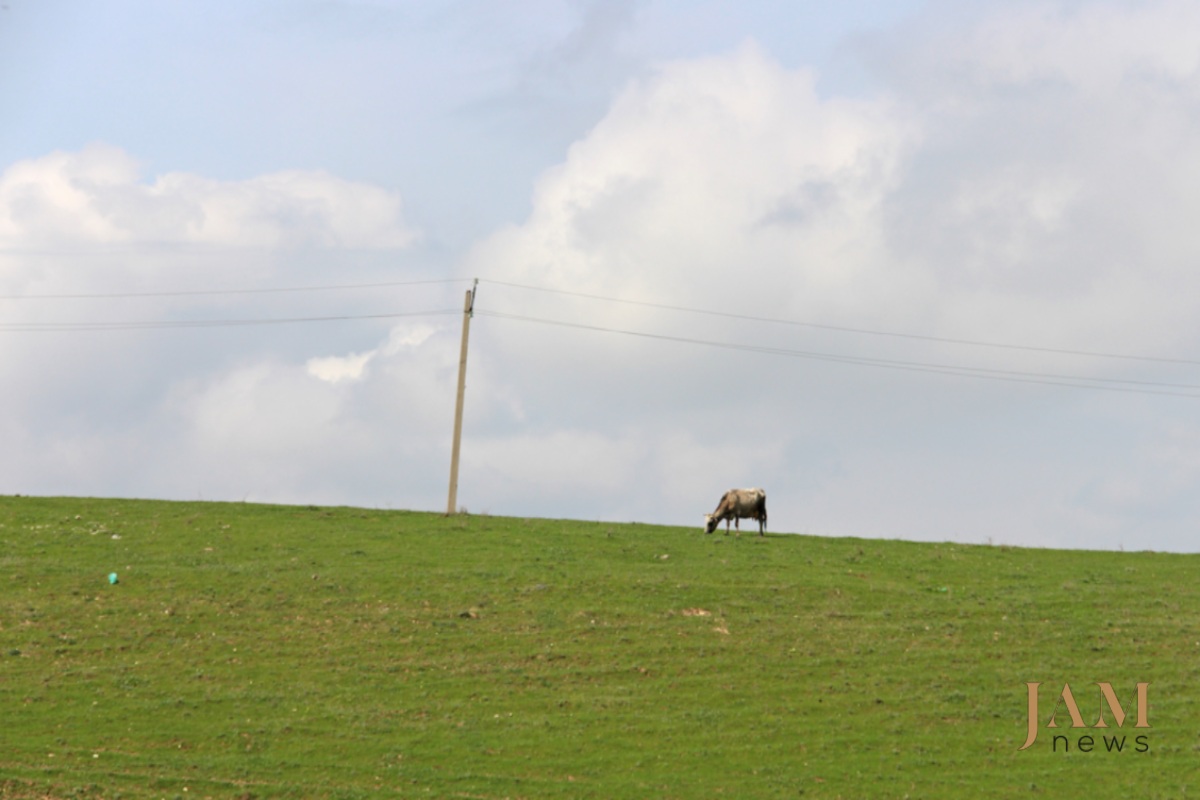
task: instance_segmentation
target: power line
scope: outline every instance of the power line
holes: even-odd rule
[[[514,288],[659,309],[739,320],[801,327],[881,337],[889,337],[948,344],[1063,355],[1147,362],[1194,365],[1200,366],[1200,360],[1170,358],[1142,355],[1120,354],[993,342],[868,329],[749,315],[629,299],[481,278],[481,282]]]
[[[245,289],[195,290],[180,290],[136,292],[99,293],[0,295],[0,300],[47,300],[156,298],[169,297],[242,295],[355,290],[431,284],[468,283],[469,279],[454,278],[355,284],[325,285],[296,287]]]
[[[751,352],[833,362],[961,376],[1105,390],[1194,397],[1199,395],[1177,390],[1200,390],[1200,384],[1176,383],[1055,374],[875,358],[689,338],[480,310],[483,316]],[[1019,351],[1174,364],[1200,365],[1200,361],[999,343],[829,325],[642,301],[482,278],[483,283],[587,299],[763,323],[805,327],[851,333]],[[255,319],[50,323],[0,323],[0,332],[58,332],[236,327],[384,319],[455,314],[453,310]],[[110,299],[158,297],[242,295],[352,290],[466,282],[470,279],[450,278],[406,281],[271,288],[0,296],[12,300]]]
[[[766,317],[638,300],[489,279],[479,279],[480,282],[506,287],[679,312],[699,314],[737,320],[817,329],[882,337],[889,337],[948,344],[1087,357],[1200,366],[1200,360],[1159,357],[1136,354],[1121,354],[965,339],[824,324],[805,321]],[[179,290],[137,292],[0,295],[0,300],[38,300],[115,299],[273,294],[357,290],[422,285],[462,283],[471,281],[465,278],[448,278],[356,284],[338,284],[250,289]],[[311,318],[315,321],[322,321],[326,318]],[[131,323],[132,328],[140,323]]]
[[[371,314],[255,319],[178,320],[173,321],[95,322],[61,323],[0,323],[0,332],[68,332],[203,328],[239,327],[331,322],[373,320],[454,314],[459,312],[451,310],[414,311]]]
[[[1200,394],[1170,390],[1175,389],[1200,389],[1200,385],[1180,384],[1029,372],[851,356],[774,347],[724,342],[614,328],[480,310],[476,310],[476,314],[482,316],[622,335],[747,352],[865,366],[993,380],[1129,393],[1163,395],[1200,399]]]

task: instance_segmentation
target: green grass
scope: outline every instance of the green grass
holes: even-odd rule
[[[1196,797],[1200,792],[1200,557],[1187,555],[1079,552],[793,536],[705,536],[700,529],[328,508],[0,497],[0,796],[18,798],[446,797],[607,798]],[[1079,731],[1058,715],[1072,752],[1053,752],[1049,729],[1025,752],[1026,681],[1042,681],[1044,717],[1068,681],[1090,723],[1100,705],[1094,681],[1110,681],[1125,701],[1138,681],[1150,681],[1150,731],[1112,728],[1130,739],[1124,753],[1078,751]],[[1136,734],[1146,734],[1150,752],[1134,752]]]

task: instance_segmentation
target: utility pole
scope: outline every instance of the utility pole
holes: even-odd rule
[[[473,315],[473,307],[479,279],[475,279],[473,287],[466,292],[464,304],[460,357],[458,374],[457,395],[452,448],[447,515],[456,515],[457,492],[465,386],[465,380],[470,322]]]

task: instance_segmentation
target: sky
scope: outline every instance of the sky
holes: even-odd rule
[[[1191,2],[801,2],[637,0],[308,1],[5,0],[0,22],[0,493],[219,500],[445,511],[464,294],[478,283],[471,325],[458,505],[472,513],[695,526],[730,487],[764,487],[772,532],[1080,549],[1200,552],[1200,39],[1200,7]]]

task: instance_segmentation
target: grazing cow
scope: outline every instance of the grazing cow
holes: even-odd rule
[[[705,515],[705,534],[711,534],[723,519],[726,523],[726,535],[729,531],[729,521],[733,520],[740,534],[740,518],[757,519],[760,527],[760,536],[764,536],[767,521],[766,498],[765,491],[760,488],[732,489],[725,493],[713,513]]]

